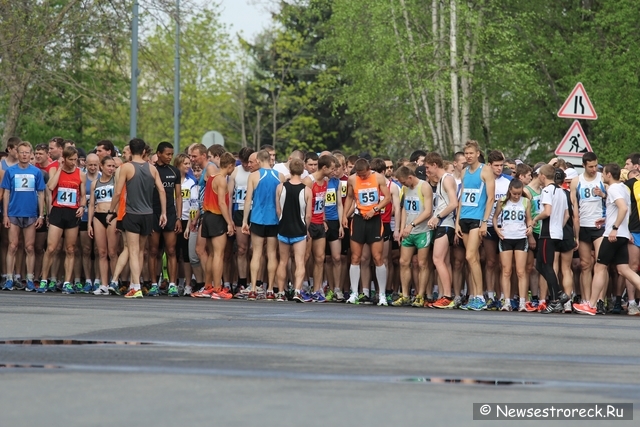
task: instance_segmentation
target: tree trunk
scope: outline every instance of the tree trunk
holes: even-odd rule
[[[435,145],[437,146],[440,153],[444,155],[445,148],[443,139],[442,122],[443,117],[441,107],[440,98],[442,94],[442,90],[440,86],[440,70],[444,68],[442,62],[442,42],[439,38],[440,31],[439,26],[438,0],[432,0],[432,33],[434,41],[434,53],[435,60],[438,66],[433,78],[435,87],[434,98],[435,127],[437,140]]]
[[[421,97],[426,116],[427,122],[429,126],[432,136],[433,143],[431,145],[431,150],[433,150],[434,145],[437,141],[437,134],[434,126],[430,109],[428,102],[426,90],[423,87],[420,92]],[[406,28],[408,37],[412,52],[415,52],[415,45],[409,19],[408,14],[406,7],[405,0],[400,0],[402,10],[405,21]]]
[[[7,142],[10,137],[17,136],[16,133],[19,119],[26,91],[25,89],[26,85],[17,84],[11,88],[10,92],[9,103],[5,119],[5,125],[2,136],[2,149],[6,147]]]
[[[459,97],[458,90],[457,56],[457,0],[450,0],[450,59],[451,95],[451,126],[453,141],[453,151],[460,151],[462,146],[461,142],[460,127]]]
[[[427,141],[427,137],[421,117],[417,101],[415,97],[413,85],[408,71],[406,58],[400,42],[400,38],[397,26],[395,12],[393,5],[394,0],[390,0],[392,16],[392,22],[397,45],[400,56],[403,71],[408,87],[411,101],[418,126],[423,141]]]
[[[465,31],[466,35],[465,39],[463,56],[464,60],[463,69],[463,73],[461,77],[462,101],[462,122],[461,141],[464,142],[468,140],[470,135],[471,103],[472,99],[473,79],[478,41],[478,34],[482,26],[483,10],[481,5],[475,21],[476,25],[473,27],[474,20],[471,17],[474,5],[468,1],[468,16],[466,20]]]
[[[490,135],[491,137],[490,128],[490,109],[488,93],[485,82],[481,84],[482,97],[482,116],[483,130],[485,141],[486,146],[490,146]]]

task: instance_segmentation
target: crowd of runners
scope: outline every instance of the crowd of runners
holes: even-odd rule
[[[595,153],[585,153],[576,168],[562,160],[528,165],[494,150],[483,155],[477,142],[470,141],[448,161],[436,152],[415,151],[406,159],[373,158],[333,152],[292,152],[285,162],[277,163],[275,148],[265,145],[258,152],[248,147],[232,154],[219,145],[192,144],[181,154],[167,141],[152,148],[139,138],[132,139],[120,153],[109,140],[100,141],[88,155],[71,141],[56,137],[38,146],[11,137],[1,162],[0,191],[3,225],[0,232],[0,262],[4,290],[22,289],[36,293],[61,292],[65,294],[124,295],[126,299],[156,296],[310,302],[338,302],[447,309],[517,311],[524,312],[640,315],[634,290],[640,289],[639,265],[640,257],[640,154],[630,154],[623,169],[616,164],[600,165]]]

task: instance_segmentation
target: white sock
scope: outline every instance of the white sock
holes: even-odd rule
[[[152,283],[152,287],[155,287],[153,286],[157,287],[158,284],[156,283]]]
[[[525,305],[526,301],[525,298],[520,298],[520,305]]]
[[[351,265],[349,272],[350,279],[351,293],[357,295],[358,293],[358,285],[360,277],[360,265]]]
[[[370,297],[370,290],[365,288],[363,288],[363,293],[366,297]]]
[[[175,286],[175,283],[174,282],[170,282],[169,285],[170,286]]]
[[[478,299],[484,302],[485,302],[484,296],[482,295],[478,295],[477,298]]]
[[[488,294],[488,298],[490,299],[494,299],[495,293],[492,291],[488,291],[487,294]]]
[[[131,284],[131,287],[136,290],[136,291],[141,289],[141,285],[139,283],[137,284]]]
[[[379,292],[382,296],[386,294],[387,274],[387,270],[385,265],[384,264],[380,266],[376,266],[376,275],[378,282],[379,288]]]
[[[438,291],[439,289],[437,284],[436,283],[433,287],[433,293],[438,293]]]

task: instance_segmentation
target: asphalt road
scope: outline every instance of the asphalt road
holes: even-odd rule
[[[0,426],[274,426],[409,426],[496,425],[492,421],[473,421],[473,403],[490,402],[612,403],[631,402],[640,407],[638,336],[640,318],[624,316],[545,315],[522,313],[446,311],[427,309],[288,303],[155,298],[132,300],[114,297],[38,295],[15,291],[0,293],[0,341],[37,340],[26,344],[0,344]],[[631,425],[631,421],[528,421],[526,425]],[[75,344],[86,341],[103,341],[107,344]]]

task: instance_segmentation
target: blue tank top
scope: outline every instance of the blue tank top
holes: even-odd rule
[[[326,220],[338,220],[338,213],[337,196],[340,192],[340,180],[334,177],[329,179],[325,198],[325,214]]]
[[[259,171],[259,181],[254,190],[252,199],[251,216],[251,223],[262,225],[277,225],[279,222],[276,210],[276,190],[280,182],[278,173],[272,169],[261,168]]]
[[[84,210],[84,212],[81,218],[81,222],[88,222],[88,209],[91,192],[91,185],[93,181],[89,179],[88,175],[86,175],[86,185],[85,189],[86,199],[86,206]],[[101,176],[101,172],[98,172],[97,177],[98,180]]]
[[[482,220],[485,213],[487,198],[484,182],[481,178],[481,173],[484,166],[482,163],[475,172],[471,173],[469,167],[466,168],[462,183],[463,185],[461,197],[461,206],[460,218],[465,219]]]

